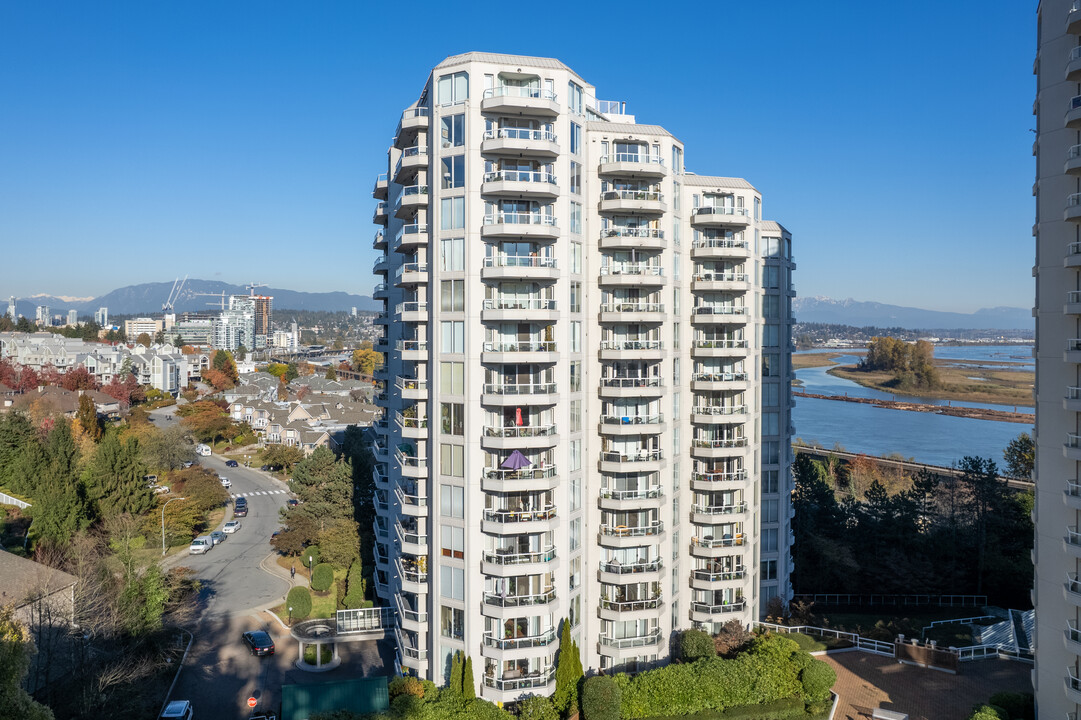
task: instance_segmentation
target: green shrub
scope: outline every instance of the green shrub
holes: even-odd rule
[[[363,569],[360,561],[358,560],[351,565],[348,572],[346,582],[346,592],[344,595],[343,604],[346,609],[352,609],[364,607],[366,590],[366,582],[363,578]]]
[[[301,620],[305,619],[310,615],[312,608],[311,596],[308,588],[301,586],[295,586],[288,592],[286,603],[288,616],[293,619]]]
[[[333,566],[327,563],[320,563],[315,566],[312,572],[311,583],[311,588],[318,592],[325,592],[330,589],[334,582],[334,570]]]
[[[827,650],[827,644],[818,639],[801,633],[786,633],[785,637],[797,643],[800,649],[808,653]]]
[[[611,678],[607,676],[594,676],[586,679],[582,685],[580,700],[583,720],[620,720],[621,694],[620,686]]]
[[[517,715],[520,720],[559,720],[559,714],[553,705],[550,699],[544,696],[530,696],[519,702],[517,709]]]
[[[975,706],[972,713],[967,720],[1011,720],[1003,709],[992,705],[984,704],[985,705]]]
[[[803,686],[803,697],[809,703],[822,702],[829,698],[831,689],[837,679],[835,670],[827,663],[817,660],[813,660],[800,671],[799,679]]]
[[[1034,697],[1032,693],[998,692],[992,695],[988,700],[988,704],[1001,708],[1006,712],[1011,720],[1035,720]]]
[[[672,716],[656,716],[648,720],[810,720],[803,701],[798,698],[791,698],[763,704],[735,706],[726,710],[706,710],[692,715]]]
[[[713,657],[717,654],[712,636],[702,630],[690,629],[680,632],[679,643],[680,659],[686,662],[694,662],[700,659]]]
[[[419,698],[425,698],[425,688],[421,680],[415,677],[409,676],[396,678],[388,684],[388,695],[392,700],[399,695],[404,694],[412,695]]]
[[[320,551],[318,545],[310,545],[302,552],[300,557],[302,564],[305,568],[312,567],[320,563]]]

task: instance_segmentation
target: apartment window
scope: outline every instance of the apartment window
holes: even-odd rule
[[[681,225],[677,220],[673,225],[673,245],[677,248],[681,246]],[[678,275],[677,278],[678,281]]]
[[[444,393],[457,394],[464,394],[464,363],[458,362],[440,362],[441,380],[440,391]]]
[[[443,198],[441,201],[441,229],[460,229],[465,227],[465,197],[456,197],[454,198]]]
[[[779,402],[780,388],[778,383],[764,383],[762,386],[762,403],[763,407],[779,407]]]
[[[569,547],[571,551],[578,549],[581,544],[581,518],[575,518],[569,522]]]
[[[778,529],[775,528],[771,529],[766,529],[762,531],[762,552],[767,553],[777,552],[778,546]]]
[[[779,462],[780,454],[779,443],[775,441],[762,442],[762,464],[778,464]]]
[[[578,353],[576,352],[581,352],[581,327],[582,323],[578,321],[573,321],[570,323],[571,335],[570,342],[571,348],[571,352]]]
[[[764,412],[762,415],[762,436],[774,436],[779,435],[779,413],[775,412]]]
[[[572,202],[570,204],[571,213],[570,222],[570,232],[577,234],[582,234],[582,206],[580,203]]]
[[[441,130],[442,148],[463,146],[465,138],[464,127],[465,114],[456,114],[441,117]]]
[[[441,298],[440,309],[443,311],[464,311],[464,280],[445,280],[441,282]]]
[[[464,353],[464,322],[460,321],[441,321],[442,339],[442,351],[453,353]]]
[[[678,183],[673,183],[673,210],[677,212],[680,210],[681,190],[681,185]],[[678,221],[675,227],[679,226]]]
[[[762,494],[774,494],[779,492],[779,470],[766,470],[762,472]]]
[[[464,610],[456,608],[441,606],[440,619],[441,632],[442,636],[451,638],[462,641],[464,633]]]
[[[570,442],[570,451],[569,458],[570,466],[569,470],[573,472],[581,469],[582,455],[582,442],[579,438]]]
[[[779,267],[775,265],[765,265],[763,268],[762,278],[763,276],[763,287],[767,289],[775,289],[779,288]]]
[[[464,238],[441,239],[441,257],[442,265],[441,269],[445,271],[464,271]],[[447,199],[442,202],[446,203],[451,199]]]
[[[574,82],[568,82],[568,105],[571,112],[580,115],[584,114],[583,95],[583,89]]]
[[[569,613],[569,620],[572,627],[577,627],[581,621],[581,594],[572,597],[571,599]]]
[[[456,155],[442,158],[442,189],[459,188],[464,187],[465,181],[465,155]]]
[[[760,198],[756,197],[754,199],[754,220],[760,220],[760,210],[761,202]]]
[[[573,590],[581,585],[582,580],[581,561],[581,556],[576,556],[570,560],[569,575],[569,588]]]
[[[571,242],[571,272],[575,274],[582,274],[582,243],[578,242]]]
[[[775,324],[767,324],[762,327],[762,347],[779,347],[780,343],[780,335],[779,326]]]
[[[455,518],[464,519],[464,488],[457,486],[446,484],[440,484],[440,512],[442,516]]]
[[[582,286],[581,282],[575,281],[570,282],[570,312],[575,313],[581,313],[581,300]]]
[[[672,287],[673,295],[673,316],[678,318],[681,314],[681,297],[680,288],[676,287]]]
[[[461,445],[449,444],[440,444],[440,473],[452,477],[464,477],[464,447]]]
[[[440,567],[440,581],[441,586],[440,591],[442,597],[464,601],[464,569],[444,565]]]
[[[762,522],[769,523],[775,523],[779,522],[779,500],[775,499],[767,499],[762,501]]]
[[[571,478],[570,497],[570,508],[572,512],[581,508],[582,496],[582,477],[577,475]]]
[[[578,154],[581,149],[581,131],[582,129],[580,125],[572,122],[570,125],[570,152],[573,154]]]
[[[468,96],[468,74],[465,72],[460,72],[440,77],[437,84],[437,103],[444,106],[464,103]]]
[[[773,559],[761,561],[761,580],[775,581],[777,578],[777,560]]]
[[[683,152],[681,148],[673,147],[672,150],[672,172],[678,174],[682,173],[683,167]]]
[[[680,534],[678,528],[672,532],[672,558],[673,562],[677,562],[679,558],[680,548],[679,536]],[[673,568],[673,575],[677,575],[675,568]]]
[[[571,392],[580,392],[582,383],[582,362],[578,361],[570,363],[569,370],[570,379],[569,384]]]
[[[780,320],[780,297],[775,294],[766,294],[762,297],[763,317],[767,319]]]
[[[679,357],[673,357],[673,383],[678,386],[681,381],[681,366]]]
[[[443,525],[441,528],[441,556],[459,559],[464,559],[464,528]]]
[[[461,436],[464,435],[464,404],[458,403],[441,403],[441,431],[445,434],[457,435]]]
[[[681,326],[677,323],[673,325],[673,350],[679,350],[681,346],[681,332],[680,334]]]
[[[679,390],[672,393],[672,406],[673,418],[678,419],[680,412],[680,394]]]
[[[762,356],[762,377],[779,377],[781,373],[780,355],[773,353],[764,353]]]
[[[570,190],[572,194],[581,195],[581,164],[571,160],[570,167]]]
[[[581,416],[582,412],[582,400],[571,400],[570,405],[570,432],[580,432],[582,429],[582,420]]]
[[[671,523],[673,528],[678,526],[680,522],[680,509],[679,496],[673,494],[671,508],[672,514]],[[679,487],[679,476],[678,471],[673,473],[674,479],[673,487]],[[673,455],[678,457],[678,453]]]

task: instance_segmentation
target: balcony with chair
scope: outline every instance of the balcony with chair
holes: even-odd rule
[[[624,450],[607,450],[601,452],[599,466],[601,472],[623,473],[656,472],[663,468],[665,464],[663,451],[658,448],[651,448],[644,442],[641,447]]]
[[[429,267],[427,263],[409,262],[398,267],[395,273],[395,285],[398,287],[414,287],[422,285],[427,285],[429,281]]]
[[[482,389],[481,404],[486,405],[498,406],[547,405],[556,404],[559,400],[559,395],[556,383],[538,381],[521,383],[507,382],[485,383]]]
[[[597,580],[602,583],[612,585],[623,585],[634,582],[651,583],[660,581],[663,573],[663,563],[658,557],[651,560],[643,558],[635,562],[622,563],[618,559],[608,560],[602,560],[598,565]]]
[[[729,424],[746,422],[748,418],[748,407],[744,404],[717,404],[696,405],[692,409],[692,422],[700,424]]]
[[[641,286],[664,285],[666,281],[662,266],[655,262],[619,262],[610,260],[601,265],[598,283],[601,287],[624,286]]]
[[[602,229],[600,237],[599,246],[601,250],[640,250],[659,251],[667,247],[663,230],[655,227],[631,225],[610,225]]]
[[[602,192],[599,207],[600,212],[619,212],[633,214],[640,214],[659,215],[665,213],[667,209],[663,194],[657,190],[651,189],[613,189]]]
[[[750,275],[744,272],[707,270],[703,268],[696,271],[692,278],[691,287],[692,291],[719,291],[744,292],[750,289]]]
[[[647,336],[618,334],[613,333],[599,343],[598,350],[598,355],[601,360],[629,360],[658,361],[664,358],[664,343],[659,339],[651,339]]]
[[[403,187],[395,202],[394,211],[395,217],[402,219],[414,217],[420,208],[427,207],[429,200],[429,186],[425,183]]]
[[[548,544],[540,549],[533,551],[512,547],[498,547],[492,550],[485,550],[481,557],[481,572],[485,575],[496,577],[513,577],[525,575],[541,575],[552,572],[556,568],[557,556],[554,545]]]
[[[521,425],[514,424],[499,426],[485,425],[482,429],[481,448],[493,450],[532,449],[553,447],[558,444],[559,440],[555,424],[547,423],[539,423],[534,425],[527,424]]]
[[[556,465],[542,462],[519,468],[509,468],[497,467],[484,469],[481,479],[481,489],[486,492],[516,492],[525,490],[552,489],[558,485],[560,480]]]
[[[625,435],[659,434],[666,431],[667,427],[662,413],[655,413],[602,414],[599,419],[599,434],[604,435],[618,436]]]
[[[730,489],[740,489],[747,483],[748,477],[747,471],[742,469],[724,469],[710,470],[692,470],[690,484],[692,490],[708,492]]]

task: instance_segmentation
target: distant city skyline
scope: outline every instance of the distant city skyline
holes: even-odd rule
[[[662,124],[698,151],[693,168],[744,176],[769,199],[766,215],[783,218],[796,237],[797,293],[963,312],[994,306],[1032,305],[1032,76],[1034,4],[997,1],[978,4],[914,2],[901,14],[890,6],[850,2],[815,5],[722,7],[680,2],[658,15],[652,6],[624,7],[662,47],[677,42],[680,52],[614,57],[611,9],[556,1],[516,40],[492,36],[494,19],[432,6],[410,30],[423,54],[401,53],[401,35],[368,31],[400,24],[393,7],[327,3],[312,7],[233,3],[226,6],[66,5],[7,3],[0,10],[0,87],[10,110],[1,114],[0,243],[4,248],[5,294],[97,297],[118,287],[186,275],[239,283],[252,279],[300,291],[337,290],[370,296],[374,282],[370,191],[393,130],[387,120],[416,99],[428,69],[446,55],[478,49],[558,57],[628,106],[639,122]]]

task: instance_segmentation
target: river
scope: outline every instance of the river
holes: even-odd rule
[[[829,448],[839,443],[847,451],[877,455],[896,453],[923,463],[950,466],[966,455],[988,457],[1003,465],[1002,452],[1008,443],[1022,432],[1032,432],[1032,427],[1023,424],[973,419],[881,408],[865,404],[798,397],[793,408],[794,437]],[[797,370],[796,375],[806,392],[857,397],[894,399],[939,404],[947,403],[881,392],[828,374],[829,366]],[[1006,361],[1024,363],[1027,369],[1032,367],[1031,346],[980,346],[936,347],[935,358],[950,359]],[[952,401],[957,406],[1012,410],[1014,406],[1008,406]],[[858,358],[849,355],[837,358],[839,364],[854,363]],[[811,352],[838,352],[834,350],[816,350]]]

